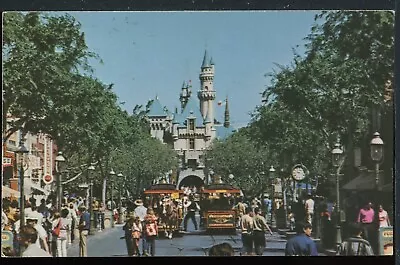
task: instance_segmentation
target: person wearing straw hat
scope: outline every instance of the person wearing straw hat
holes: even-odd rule
[[[136,206],[134,213],[135,216],[139,217],[140,222],[142,223],[142,227],[145,227],[144,221],[147,213],[147,209],[144,205],[142,200],[141,199],[137,199],[134,203]],[[146,240],[144,236],[142,238],[142,255],[145,255],[146,245]]]

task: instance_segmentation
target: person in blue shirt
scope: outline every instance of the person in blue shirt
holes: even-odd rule
[[[79,249],[79,256],[82,257],[87,257],[87,237],[89,233],[90,227],[90,213],[89,213],[84,205],[81,205],[80,208],[81,215],[79,223],[80,236]]]
[[[312,225],[309,223],[301,221],[296,224],[297,235],[287,241],[285,249],[285,256],[318,256],[317,248],[315,242],[310,238],[312,230]]]

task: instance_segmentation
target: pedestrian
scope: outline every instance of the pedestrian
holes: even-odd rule
[[[234,256],[234,250],[232,246],[228,243],[224,243],[217,244],[213,246],[209,249],[209,256]]]
[[[244,203],[243,202],[243,198],[241,195],[238,199],[238,203],[236,204],[234,208],[235,208],[238,218],[237,223],[237,227],[240,227],[241,225],[241,221],[242,217],[245,213],[246,208]]]
[[[241,218],[240,225],[241,223],[241,236],[243,247],[243,253],[246,255],[252,255],[253,253],[253,213],[252,209],[249,207],[245,209],[245,213],[244,214]]]
[[[386,227],[390,226],[390,222],[389,217],[387,211],[384,210],[382,205],[379,205],[379,221],[380,227]]]
[[[272,202],[270,198],[269,199],[269,195],[264,195],[263,203],[265,215],[265,217],[268,223],[268,221],[270,221],[272,206]]]
[[[38,237],[36,243],[37,247],[44,249],[46,252],[50,253],[50,250],[47,243],[47,233],[46,231],[40,223],[38,223],[39,219],[38,220],[38,215],[31,211],[26,217],[26,224],[30,226],[34,227],[38,234]]]
[[[254,209],[253,226],[253,237],[254,247],[256,255],[260,256],[263,254],[266,244],[265,233],[268,229],[268,231],[271,235],[273,234],[265,219],[261,214],[261,208],[257,207]]]
[[[297,235],[287,241],[285,249],[285,256],[318,256],[317,248],[315,242],[311,239],[312,225],[309,223],[302,221],[296,223],[296,227]]]
[[[142,225],[140,220],[139,217],[135,217],[134,220],[132,228],[133,247],[133,256],[138,256],[140,255],[139,246],[139,242],[140,238],[142,235]]]
[[[142,227],[145,227],[144,220],[145,217],[147,213],[147,209],[144,205],[143,201],[140,199],[136,199],[138,200],[135,200],[134,204],[136,207],[134,210],[134,216],[140,217],[139,218],[142,224]],[[144,255],[146,247],[146,237],[142,236],[142,255]]]
[[[357,223],[360,223],[363,230],[363,238],[370,242],[372,242],[373,238],[373,235],[376,230],[373,223],[374,223],[375,213],[372,207],[372,204],[373,203],[369,202],[364,205],[364,207],[360,209],[357,220]]]
[[[311,194],[307,194],[307,200],[305,201],[305,205],[304,205],[306,217],[306,221],[312,225],[313,224],[314,210],[315,203],[313,199]]]
[[[145,219],[145,236],[144,234],[146,244],[145,245],[144,256],[155,256],[155,240],[158,234],[158,218],[155,216],[154,211],[152,208],[147,208],[147,213],[144,219]]]
[[[354,223],[350,224],[350,230],[351,236],[343,241],[338,250],[337,255],[344,256],[372,256],[374,255],[373,250],[370,243],[366,240],[361,237],[363,229],[362,230],[361,224],[357,223]]]
[[[69,208],[65,208],[61,210],[61,217],[54,221],[52,229],[54,229],[59,226],[59,234],[54,236],[58,237],[57,238],[56,242],[57,246],[57,257],[67,257],[67,248],[68,234],[70,230],[71,222],[72,221],[68,218],[69,212]]]
[[[51,246],[50,244],[51,253],[53,257],[57,257],[57,236],[52,233],[53,229],[58,225],[59,220],[61,217],[60,213],[58,212],[54,212],[52,217],[50,231],[49,235],[51,239],[50,241]]]
[[[38,239],[38,234],[37,230],[33,227],[29,225],[25,225],[27,226],[21,226],[19,234],[20,238],[20,242],[25,248],[24,252],[22,253],[22,257],[51,257],[51,255],[47,252],[39,247],[38,247],[36,243]]]
[[[79,211],[81,212],[80,220],[78,225],[79,231],[79,256],[82,257],[87,257],[87,237],[89,233],[90,227],[90,214],[87,210],[85,205],[81,204]]]
[[[200,210],[200,208],[198,204],[194,201],[194,197],[191,193],[191,195],[189,195],[189,200],[184,203],[184,207],[188,208],[187,209],[187,212],[184,218],[184,231],[187,231],[187,223],[190,217],[195,227],[195,230],[198,230],[197,222],[195,216],[196,210]]]
[[[128,256],[132,256],[133,254],[133,239],[132,234],[133,236],[133,230],[134,218],[133,216],[129,218],[123,227],[123,229],[125,233],[125,239]]]

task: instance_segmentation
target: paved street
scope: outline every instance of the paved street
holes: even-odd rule
[[[230,243],[235,249],[236,255],[240,255],[240,249],[242,245],[239,232],[235,235],[206,235],[201,231],[194,231],[193,224],[189,222],[188,229],[188,233],[182,236],[171,239],[165,239],[161,238],[156,241],[156,256],[204,256],[212,245],[219,243],[226,242]],[[120,238],[125,234],[122,229],[122,225],[117,225],[113,228],[104,230],[88,238],[88,253],[89,257],[110,257],[127,256],[127,252],[125,244],[125,240]],[[267,246],[264,252],[264,256],[283,256],[286,241],[282,236],[277,233],[267,236]],[[78,244],[73,244],[68,250],[68,256],[73,257],[79,256],[78,248]]]

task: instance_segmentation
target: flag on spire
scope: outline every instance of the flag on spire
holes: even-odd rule
[[[224,100],[219,100],[217,103],[218,106],[225,106],[226,104],[226,99]]]

